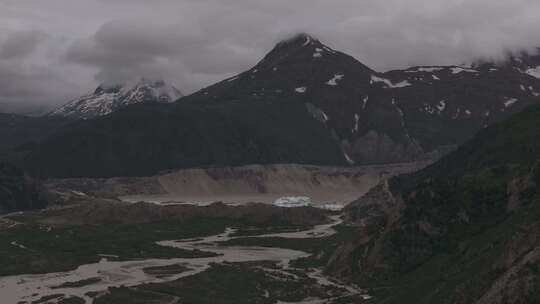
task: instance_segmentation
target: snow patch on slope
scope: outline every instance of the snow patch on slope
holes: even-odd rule
[[[518,100],[519,99],[513,98],[512,98],[508,100],[504,103],[504,105],[507,109],[508,108],[514,105]]]
[[[369,100],[369,96],[366,96],[363,100],[363,104],[362,109],[365,109]]]
[[[325,83],[328,85],[332,86],[336,86],[338,85],[338,81],[342,80],[344,77],[344,75],[342,74],[335,74],[334,77],[327,82]]]
[[[409,81],[405,80],[394,84],[393,82],[388,79],[380,77],[373,75],[371,75],[371,84],[376,83],[382,83],[384,84],[386,88],[400,88],[407,87],[412,85]]]
[[[529,69],[525,71],[525,73],[533,77],[540,79],[540,66],[537,66],[539,67]]]
[[[446,109],[446,101],[442,100],[442,102],[441,100],[437,106],[437,108],[440,114],[442,112]]]
[[[417,68],[412,70],[408,70],[405,72],[409,73],[424,72],[426,72],[430,73],[443,70],[445,68],[439,67],[419,67]]]
[[[238,76],[233,76],[235,77],[231,77],[231,78],[226,80],[226,82],[232,82],[238,79],[240,77]]]
[[[452,74],[458,74],[463,72],[472,73],[478,73],[478,71],[470,68],[464,67],[452,67],[451,70]]]
[[[295,92],[300,93],[301,93],[301,94],[306,92],[307,90],[307,88],[305,87],[299,87],[295,89]]]
[[[353,133],[357,133],[359,130],[359,122],[360,116],[357,114],[354,115],[355,121],[355,125],[353,129]]]
[[[306,40],[303,45],[304,47],[309,45],[310,43],[311,45],[312,40],[310,36],[309,35],[305,35],[305,38]]]
[[[355,163],[355,161],[351,159],[351,158],[345,151],[344,153],[344,157],[347,162],[351,165],[354,165]]]

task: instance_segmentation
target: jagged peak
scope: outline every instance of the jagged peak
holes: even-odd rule
[[[49,115],[58,116],[73,117],[85,119],[108,114],[125,106],[137,103],[148,102],[171,103],[184,96],[179,89],[163,80],[141,77],[130,81],[119,84],[104,83],[99,85],[94,92],[75,99],[50,113]]]
[[[142,77],[127,81],[112,83],[103,83],[99,85],[96,89],[93,94],[95,95],[108,94],[120,94],[124,93],[128,91],[135,90],[141,88],[155,89],[159,90],[163,89],[167,89],[168,93],[173,95],[173,97],[181,97],[182,95],[181,91],[174,86],[161,79]]]

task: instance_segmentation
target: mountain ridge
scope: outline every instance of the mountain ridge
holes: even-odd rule
[[[252,102],[290,94],[296,101],[308,104],[318,118],[322,117],[329,130],[337,135],[343,150],[355,163],[363,164],[408,161],[422,158],[431,153],[437,154],[462,143],[477,131],[492,123],[503,119],[540,100],[540,83],[538,79],[520,70],[488,66],[476,69],[471,66],[452,66],[412,67],[407,69],[384,72],[375,71],[350,56],[331,49],[312,36],[301,34],[278,43],[265,57],[249,70],[210,86],[182,99],[182,101],[206,104],[216,102]],[[530,56],[529,64],[540,66],[540,56]]]
[[[316,123],[316,133],[323,136],[326,145],[331,145],[334,152],[310,157],[311,165],[336,164],[335,151],[341,151],[341,162],[360,165],[404,162],[438,158],[466,141],[479,131],[512,115],[540,101],[540,80],[523,71],[524,67],[516,68],[458,66],[418,67],[381,73],[373,70],[349,55],[333,50],[311,36],[302,34],[279,43],[250,69],[180,99],[172,105],[154,104],[161,110],[153,112],[165,116],[182,111],[191,111],[198,120],[190,125],[160,117],[146,117],[142,107],[131,106],[110,115],[119,130],[126,130],[125,125],[134,124],[128,116],[167,121],[171,125],[159,127],[166,129],[182,128],[183,132],[200,133],[202,120],[209,125],[215,125],[210,120],[218,117],[209,113],[219,112],[218,118],[234,109],[239,114],[226,124],[235,130],[249,120],[249,116],[260,115],[260,110],[268,106],[274,124],[306,131],[299,123],[311,117]],[[297,162],[298,158],[275,157],[268,154],[262,159],[250,157],[232,162],[233,156],[223,158],[215,154],[209,158],[196,157],[186,163],[164,163],[152,169],[152,164],[133,164],[129,174],[155,174],[160,170],[213,165],[243,165],[261,162],[266,163],[271,159],[287,162]],[[94,158],[70,144],[80,136],[65,129],[55,139],[47,140],[29,154],[32,166],[40,166],[38,159],[51,159],[50,155],[65,151],[73,151],[73,162],[92,162]],[[159,146],[160,151],[170,143],[150,143],[151,134],[147,134],[136,141],[125,143],[125,147],[103,146],[106,151],[95,152],[117,158],[126,150],[146,149],[150,144]],[[99,119],[77,128],[81,133],[95,134],[103,122]],[[250,134],[250,139],[261,144],[269,139],[243,129],[240,134]],[[200,141],[222,140],[208,133],[207,138],[193,139],[183,145],[198,145]],[[312,137],[298,133],[296,149],[300,147],[302,141],[311,143]],[[540,56],[531,56],[526,71],[540,64]],[[272,148],[273,153],[279,151],[290,151],[292,145]],[[278,138],[289,138],[285,129],[273,134]],[[118,138],[125,136],[110,128],[114,134],[103,136]],[[230,135],[218,132],[230,140],[239,131],[231,131]],[[124,168],[117,168],[107,174],[127,172]],[[84,172],[62,173],[84,176]],[[291,114],[299,115],[296,124]],[[103,139],[97,139],[94,145],[99,146]],[[140,130],[141,134],[146,134],[148,130]],[[61,136],[65,142],[57,141]],[[57,167],[67,166],[61,163]]]

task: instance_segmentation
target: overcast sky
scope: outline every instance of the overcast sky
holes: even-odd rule
[[[530,49],[540,45],[540,1],[534,0],[258,0],[0,0],[0,102],[59,104],[93,89],[99,82],[117,82],[140,76],[162,78],[174,84],[187,94],[252,66],[281,39],[297,32],[308,32],[333,48],[349,53],[370,67],[381,71],[413,65],[455,64],[468,62],[479,57],[499,57],[507,50]]]

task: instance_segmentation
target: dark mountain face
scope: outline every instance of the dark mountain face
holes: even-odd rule
[[[0,159],[4,159],[19,160],[24,153],[21,151],[30,149],[42,140],[46,138],[57,130],[68,124],[70,120],[59,117],[29,117],[13,114],[4,114],[0,113]]]
[[[400,108],[404,115],[404,128],[409,132],[410,136],[420,143],[424,151],[430,151],[444,145],[455,145],[460,144],[481,129],[491,124],[502,120],[530,105],[538,102],[540,94],[540,80],[514,69],[486,67],[474,69],[474,68],[454,67],[417,67],[401,71],[393,71],[385,73],[385,77],[392,81],[406,81],[412,85],[406,87],[393,89],[391,93],[396,105]]]
[[[291,163],[333,165],[345,165],[343,155],[334,138],[320,122],[311,117],[303,104],[282,101],[203,106],[186,104],[159,105],[155,104],[140,104],[98,119],[76,122],[56,133],[37,147],[24,164],[35,174],[42,176],[65,177],[151,176],[162,170],[180,168],[253,164]]]
[[[0,214],[42,208],[46,206],[46,202],[41,193],[38,184],[25,175],[23,171],[11,165],[0,162]]]
[[[290,96],[302,101],[308,101],[315,97],[319,102],[327,102],[336,101],[335,108],[344,104],[356,94],[361,94],[370,88],[370,75],[375,72],[351,57],[340,52],[331,49],[312,37],[305,35],[301,35],[280,43],[253,68],[236,76],[202,90],[190,96],[184,100],[208,103],[217,102],[253,100],[263,100],[271,97],[278,99]]]
[[[511,53],[507,55],[505,60],[497,62],[481,61],[474,64],[474,66],[483,69],[491,69],[495,68],[502,69],[509,69],[521,72],[529,75],[536,78],[540,78],[540,48],[538,48],[532,52],[528,52],[524,51],[516,53]]]
[[[356,150],[348,143],[350,139],[365,135],[372,129],[379,133],[391,134],[393,138],[375,136],[379,142],[367,142],[356,149],[364,152],[368,155],[363,163],[408,159],[419,152],[417,147],[408,140],[402,127],[400,113],[392,106],[379,107],[375,110],[378,115],[374,117],[369,107],[369,96],[385,95],[379,87],[372,84],[372,76],[378,74],[352,57],[327,47],[316,39],[304,34],[278,44],[267,56],[252,69],[196,93],[182,100],[184,102],[202,103],[253,102],[270,99],[288,100],[306,105],[314,117],[322,121],[338,139],[347,157]],[[379,146],[385,146],[389,155],[381,157]],[[385,121],[379,121],[383,117]]]
[[[376,72],[349,56],[328,47],[309,35],[302,34],[280,43],[252,69],[181,99],[174,106],[154,105],[149,112],[147,107],[129,107],[127,114],[113,113],[107,128],[112,134],[103,134],[103,121],[99,119],[69,130],[64,130],[46,142],[30,156],[29,161],[40,173],[58,176],[83,176],[88,173],[94,176],[117,174],[152,174],[160,170],[196,166],[281,162],[296,162],[317,164],[346,163],[366,164],[399,162],[438,157],[459,145],[484,128],[538,102],[540,98],[540,79],[532,76],[530,70],[535,64],[532,56],[522,60],[527,66],[514,66],[518,59],[511,59],[504,65],[485,64],[476,66],[419,67],[383,73]],[[122,160],[126,150],[135,155],[144,153],[136,151],[152,150],[178,155],[187,153],[192,145],[205,152],[188,159],[179,156],[173,160],[157,157],[155,161],[145,161],[141,155],[125,163],[111,164],[108,170],[96,161]],[[257,142],[258,150],[265,146],[272,146],[267,153],[252,154],[222,147],[215,152],[204,151],[217,142],[238,141],[239,136]],[[64,151],[70,151],[74,169],[77,163],[95,164],[93,172],[57,169],[68,166],[59,159],[57,163],[39,164],[55,158],[52,154],[63,155]],[[323,140],[318,147],[326,146],[325,151],[302,159],[299,153],[309,146],[314,148],[312,140],[319,135]],[[265,107],[274,116],[266,121],[268,130],[262,131],[251,118],[264,112]],[[84,137],[86,145],[97,151],[91,156],[73,145]],[[211,133],[202,129],[205,124],[211,129],[220,125],[226,115],[228,128]],[[170,135],[173,130],[182,128],[184,134],[206,134],[188,139],[182,136]],[[181,113],[187,117],[180,121],[161,117]],[[109,138],[121,138],[125,145],[108,144]],[[273,143],[287,144],[279,147],[266,142],[271,132]],[[154,142],[150,134],[155,134],[164,142]],[[291,146],[289,136],[294,133],[297,141]],[[244,132],[246,124],[257,131]],[[143,136],[131,136],[129,132],[142,132]],[[138,126],[132,117],[137,117],[144,126]],[[224,151],[234,152],[237,156],[229,157]],[[106,93],[105,87],[96,91],[101,94]],[[306,126],[316,126],[311,133]],[[99,138],[87,134],[102,134]],[[176,145],[174,149],[166,148],[171,144]],[[229,135],[222,130],[231,130]]]
[[[364,197],[347,207],[345,214],[347,223],[356,230],[349,239],[336,249],[327,271],[371,287],[385,286],[385,292],[377,297],[379,301],[387,303],[536,303],[538,299],[540,255],[538,250],[540,243],[540,107],[534,106],[506,121],[487,128],[462,146],[433,165],[415,174],[398,177],[374,189]]]
[[[533,57],[524,57],[523,62],[529,62],[526,67],[513,67],[521,61],[515,58],[510,59],[506,67],[485,65],[478,68],[453,66],[433,67],[416,67],[405,70],[377,73],[346,54],[333,50],[309,35],[300,35],[290,40],[279,43],[265,58],[252,69],[184,98],[183,101],[200,103],[255,102],[269,99],[288,99],[306,104],[315,116],[323,121],[331,132],[335,133],[345,154],[357,164],[379,163],[407,161],[425,157],[427,153],[442,152],[448,147],[454,147],[462,143],[481,129],[494,122],[502,120],[539,100],[540,92],[540,80],[531,76],[530,68],[535,65]]]

